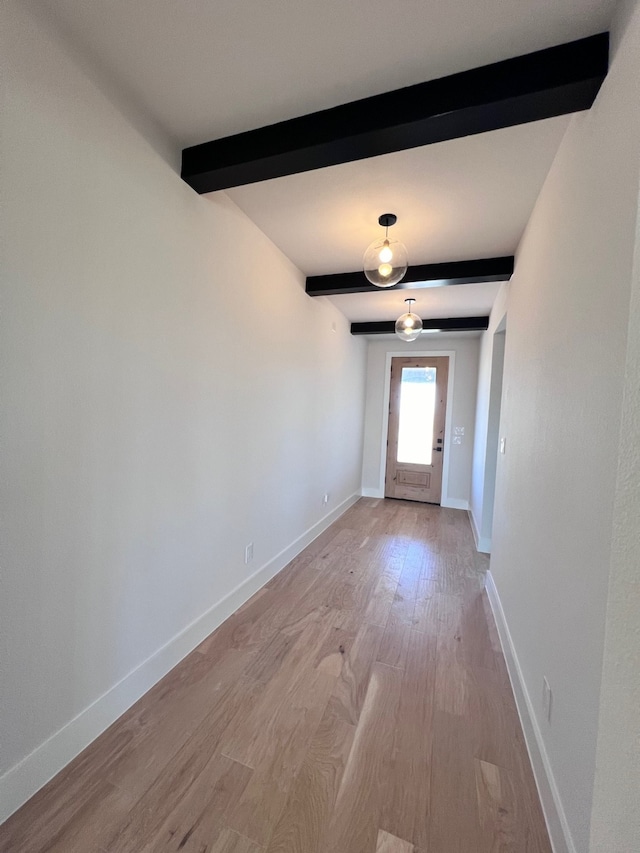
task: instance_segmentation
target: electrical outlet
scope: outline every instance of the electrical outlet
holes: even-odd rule
[[[325,493],[323,496],[322,500],[322,504],[325,505],[327,505],[329,501],[329,493]]]
[[[551,722],[552,700],[552,692],[548,681],[545,675],[543,678],[543,708],[548,722]]]
[[[253,558],[253,547],[254,549],[253,543],[249,543],[245,549],[245,564],[249,564]]]

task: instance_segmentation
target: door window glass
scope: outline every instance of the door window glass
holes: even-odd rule
[[[436,367],[402,367],[400,391],[399,425],[397,452],[397,461],[403,463],[432,465],[432,457],[436,380]]]

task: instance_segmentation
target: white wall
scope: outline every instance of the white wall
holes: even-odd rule
[[[501,406],[503,365],[494,363],[497,330],[504,325],[507,308],[509,284],[505,283],[501,288],[492,308],[488,330],[481,335],[479,353],[477,401],[476,408],[470,498],[470,516],[478,549],[485,552],[491,552],[491,544],[495,483],[495,441]],[[499,347],[505,342],[500,341]]]
[[[443,505],[468,508],[472,457],[478,363],[479,336],[463,335],[423,335],[416,341],[408,344],[393,337],[369,342],[368,355],[362,485],[364,495],[380,496],[384,494],[384,468],[382,450],[387,418],[384,395],[388,380],[386,373],[387,353],[454,352],[453,397],[451,404],[451,415],[446,425],[445,442],[445,477],[448,469],[448,476],[443,482]],[[450,438],[453,425],[465,427],[465,434],[461,445],[453,445]]]
[[[339,512],[360,490],[366,347],[330,303],[305,296],[303,276],[223,194],[211,201],[197,196],[47,33],[14,2],[3,5],[4,68],[2,161],[3,235],[3,364],[2,585],[0,622],[3,630],[0,818],[9,813],[145,690],[323,526],[326,510]],[[255,542],[254,563],[244,566],[244,547]],[[266,565],[265,571],[234,593],[255,571]],[[320,505],[323,492],[331,494],[328,508]]]
[[[637,209],[640,156],[640,29],[637,2],[635,18],[623,37],[617,29],[610,72],[591,111],[573,118],[539,198],[517,254],[515,272],[510,286],[501,431],[507,437],[507,453],[499,458],[491,567],[533,714],[569,850],[589,851],[591,811],[601,699],[605,629],[607,624],[605,684],[618,648],[607,608],[613,532],[630,505],[617,463],[627,352],[630,289]],[[618,597],[630,582],[630,560],[639,560],[630,537],[613,562],[620,561],[620,576],[612,580]],[[640,850],[638,836],[632,845],[605,844],[602,823],[594,829],[595,851]],[[606,772],[627,805],[640,791],[626,792],[627,780],[609,766]],[[612,738],[616,716],[610,706],[600,721],[601,744]],[[542,679],[547,675],[553,692],[551,723],[546,720],[542,706]],[[634,615],[627,613],[637,650],[639,609],[636,585]],[[635,362],[639,325],[635,316],[631,334]],[[630,750],[637,730],[620,732]],[[604,795],[600,794],[599,820],[604,821]],[[631,425],[638,409],[631,408],[625,415]],[[637,435],[622,438],[637,447]],[[621,600],[611,606],[622,614]],[[617,796],[609,787],[609,802]],[[637,537],[638,512],[633,518]]]
[[[601,688],[590,850],[594,853],[624,853],[640,849],[640,670],[640,319],[640,206],[636,223],[636,243],[628,328],[628,345],[624,377],[624,393],[619,445],[614,508],[614,521]],[[636,14],[633,24],[637,38],[640,42],[640,15]]]

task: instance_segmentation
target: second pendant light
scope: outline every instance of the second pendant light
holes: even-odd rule
[[[408,305],[408,311],[400,316],[395,323],[395,332],[398,337],[406,342],[410,342],[418,338],[422,330],[423,326],[421,318],[416,314],[412,312],[412,305],[416,300],[413,298],[408,298],[404,300]]]

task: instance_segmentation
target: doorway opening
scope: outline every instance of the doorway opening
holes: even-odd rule
[[[385,486],[385,497],[441,504],[445,432],[445,424],[449,361],[449,357],[394,357],[391,361],[391,372]]]

